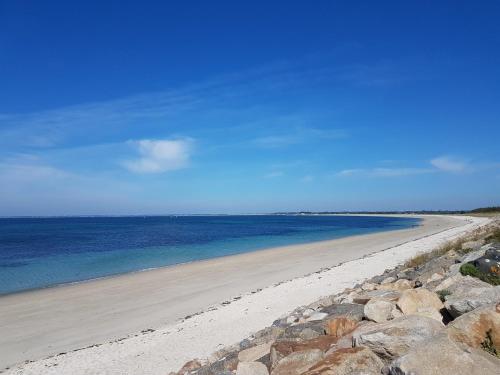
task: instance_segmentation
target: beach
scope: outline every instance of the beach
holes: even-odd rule
[[[399,264],[419,252],[429,251],[441,244],[487,223],[490,219],[464,216],[430,216],[422,216],[422,225],[415,228],[369,234],[307,244],[286,246],[85,282],[14,294],[0,297],[0,369],[9,367],[8,374],[166,374],[177,369],[192,358],[206,358],[215,351],[239,341],[300,305],[311,303],[322,297],[342,290]]]

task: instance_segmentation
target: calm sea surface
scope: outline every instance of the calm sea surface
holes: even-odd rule
[[[410,218],[347,216],[293,216],[259,215],[255,216],[174,216],[152,217],[90,217],[58,218],[0,218],[0,294],[73,282],[134,271],[253,251],[269,247],[310,242],[368,233],[407,228],[418,225],[420,219]]]

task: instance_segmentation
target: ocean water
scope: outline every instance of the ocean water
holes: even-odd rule
[[[135,217],[9,218],[0,218],[0,294],[4,294],[130,272],[258,250],[269,247],[310,242],[368,233],[407,228],[418,225],[419,219],[411,218],[360,216],[326,216],[260,215],[242,216],[165,216]]]

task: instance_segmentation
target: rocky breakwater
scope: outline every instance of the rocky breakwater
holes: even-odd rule
[[[194,360],[186,364],[176,375],[304,375],[383,374],[389,375],[478,374],[500,374],[500,288],[495,271],[485,257],[492,259],[500,255],[500,243],[493,238],[488,241],[483,238],[472,244],[461,244],[412,267],[401,266],[336,295],[326,297],[311,305],[298,308],[290,314],[275,321],[273,325],[232,347],[219,352],[209,361]],[[467,274],[465,264],[480,264],[484,273],[492,271],[489,277],[477,277]]]

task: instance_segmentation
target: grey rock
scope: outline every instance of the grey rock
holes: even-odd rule
[[[445,307],[451,315],[455,318],[471,311],[479,307],[498,302],[500,301],[500,285],[495,287],[481,288],[474,288],[459,292],[454,293],[446,298]]]
[[[411,315],[398,318],[388,322],[375,324],[360,328],[353,332],[353,340],[354,346],[365,346],[369,348],[382,358],[386,360],[391,360],[407,353],[415,344],[433,336],[443,329],[443,324],[433,319],[426,317],[414,315]]]
[[[372,299],[365,305],[364,310],[364,314],[367,319],[376,322],[384,322],[388,320],[392,319],[392,311],[396,305],[388,301],[379,299]]]
[[[364,314],[364,307],[362,304],[350,303],[345,303],[341,304],[336,304],[329,306],[323,307],[320,311],[328,314],[328,318],[332,318],[338,316],[345,316],[359,321],[363,318]]]
[[[397,359],[389,365],[389,374],[394,375],[433,375],[437,374],[442,375],[474,375],[497,374],[500,367],[500,360],[480,349],[471,349],[462,347],[445,336],[440,336],[421,343],[415,347],[408,353]]]
[[[480,249],[480,250],[473,251],[463,256],[460,260],[462,263],[466,263],[471,262],[481,257],[485,254],[485,250]]]
[[[299,339],[306,340],[318,337],[325,334],[325,330],[322,321],[311,322],[303,323],[292,326],[287,327],[278,337],[278,339]]]
[[[256,361],[260,359],[269,354],[272,342],[267,342],[269,343],[265,343],[251,347],[247,349],[240,351],[238,355],[238,360],[241,362],[251,362]]]

